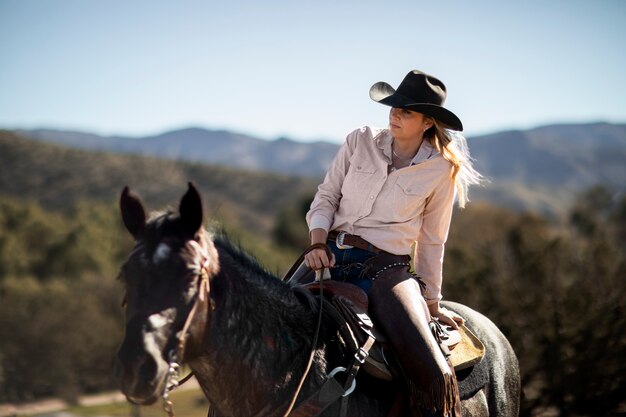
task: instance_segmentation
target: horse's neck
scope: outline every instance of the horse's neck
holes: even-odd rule
[[[212,281],[212,290],[215,294],[216,307],[213,313],[211,328],[207,341],[208,349],[203,356],[192,362],[192,366],[208,398],[217,404],[222,413],[229,409],[233,414],[248,415],[260,412],[258,408],[271,403],[270,408],[280,406],[293,391],[301,376],[309,356],[316,318],[316,314],[302,304],[289,286],[266,274],[232,265],[222,253],[221,271]],[[311,385],[319,382],[318,368],[313,366]]]

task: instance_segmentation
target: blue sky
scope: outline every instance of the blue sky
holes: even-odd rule
[[[302,141],[319,139],[340,142],[351,129],[367,124],[386,126],[388,108],[371,101],[367,91],[374,82],[384,80],[396,87],[410,69],[419,69],[437,76],[447,85],[449,94],[446,106],[462,118],[468,136],[515,128],[523,129],[556,122],[626,121],[626,1],[619,0],[439,1],[320,0],[312,1],[190,1],[0,0],[0,128],[32,128],[47,127],[79,130],[108,135],[141,136],[189,126],[230,130],[269,139],[285,136]]]

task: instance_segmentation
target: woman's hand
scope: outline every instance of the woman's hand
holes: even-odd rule
[[[461,316],[454,312],[438,305],[436,302],[437,306],[437,311],[433,312],[431,308],[431,315],[439,320],[441,324],[450,326],[454,329],[458,330],[460,325],[464,323],[465,321]]]
[[[325,268],[329,268],[335,265],[335,258],[333,253],[330,259],[324,249],[314,249],[305,255],[304,260],[305,264],[310,268],[314,270],[319,270]],[[311,242],[312,245],[319,243],[326,243],[328,233],[323,229],[314,229],[310,232]]]
[[[310,268],[314,270],[319,270],[325,268],[329,268],[335,265],[335,258],[333,253],[331,259],[329,259],[325,250],[323,249],[314,249],[305,255],[305,264]]]

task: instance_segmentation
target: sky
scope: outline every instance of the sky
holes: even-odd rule
[[[447,107],[462,119],[467,137],[511,129],[525,129],[553,123],[626,122],[626,0],[533,0],[523,1],[320,0],[204,1],[138,0],[0,0],[0,128],[50,128],[82,131],[104,135],[144,136],[187,127],[223,129],[271,140],[282,136],[301,141],[323,140],[340,143],[350,131],[363,125],[386,126],[389,108],[372,101],[368,94],[371,85],[382,80],[396,87],[410,70],[417,69],[439,77],[448,87]]]

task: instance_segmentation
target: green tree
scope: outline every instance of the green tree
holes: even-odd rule
[[[7,401],[23,401],[49,395],[58,395],[71,400],[80,392],[110,389],[114,386],[111,367],[116,346],[121,337],[121,307],[114,311],[110,306],[112,298],[120,299],[120,289],[113,284],[97,277],[68,284],[66,280],[51,279],[43,282],[23,277],[19,279],[9,279],[4,282],[0,299],[0,349],[2,362],[3,378],[12,382],[0,387],[0,399]]]
[[[312,200],[312,196],[306,196],[294,201],[294,203],[283,208],[276,217],[275,224],[273,230],[273,239],[279,246],[291,247],[297,250],[302,251],[308,247],[310,243],[308,229],[305,219],[305,216],[309,209]]]
[[[607,415],[624,406],[626,387],[626,366],[619,358],[626,356],[626,288],[623,283],[626,271],[623,237],[624,223],[624,199],[617,198],[607,189],[595,188],[583,194],[572,209],[568,224],[555,224],[535,215],[510,213],[478,206],[459,213],[454,217],[444,268],[444,296],[467,304],[484,313],[498,324],[511,342],[520,360],[525,398],[522,415],[532,415],[537,409],[554,408],[561,416],[578,415]]]
[[[1,199],[0,204],[0,282],[9,275],[32,274],[33,270],[45,259],[48,248],[62,239],[65,225],[61,216],[45,212],[35,203],[22,203],[9,199]]]

